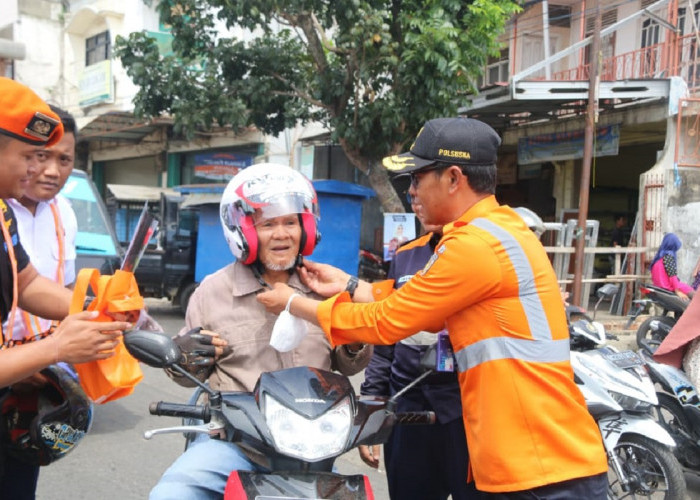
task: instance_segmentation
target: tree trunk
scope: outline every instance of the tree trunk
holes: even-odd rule
[[[340,138],[339,141],[340,145],[350,162],[364,174],[368,176],[370,185],[374,190],[380,202],[383,211],[389,213],[393,212],[400,213],[405,212],[404,206],[392,184],[388,173],[379,162],[364,157],[355,149],[350,147],[344,139]]]
[[[384,212],[405,212],[403,204],[398,196],[394,187],[391,183],[388,172],[377,162],[373,162],[369,172],[369,180],[370,184],[376,193]]]

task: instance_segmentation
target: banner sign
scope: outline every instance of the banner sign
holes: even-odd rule
[[[563,160],[578,159],[583,157],[584,141],[584,130],[569,132],[562,132],[522,138],[518,140],[518,164],[523,165]],[[619,147],[619,124],[598,128],[594,140],[594,157],[611,156],[617,156]]]
[[[79,84],[79,106],[85,107],[100,103],[110,103],[114,101],[112,78],[112,67],[111,60],[105,60],[85,67],[80,77]]]
[[[207,153],[195,155],[194,174],[197,177],[219,181],[228,181],[241,169],[253,164],[253,156],[230,153]]]

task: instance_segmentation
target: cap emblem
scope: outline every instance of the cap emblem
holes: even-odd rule
[[[40,112],[36,112],[25,129],[24,132],[29,135],[43,141],[48,141],[53,131],[59,123],[58,121]]]

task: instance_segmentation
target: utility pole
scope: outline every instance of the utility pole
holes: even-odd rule
[[[598,118],[598,97],[600,53],[600,33],[602,25],[600,10],[600,2],[596,4],[595,19],[595,24],[590,53],[589,80],[589,93],[584,134],[584,147],[580,183],[578,222],[575,238],[575,265],[573,287],[573,304],[581,306],[583,302],[581,297],[582,279],[585,257],[584,253],[589,203],[590,176],[593,153],[593,139],[596,132],[595,124]]]
[[[543,38],[544,60],[547,60],[550,56],[549,20],[548,7],[548,0],[542,0],[542,10],[543,32]],[[551,80],[551,67],[548,63],[545,68],[545,76],[546,80]]]

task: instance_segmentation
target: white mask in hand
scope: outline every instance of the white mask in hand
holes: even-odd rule
[[[274,325],[270,340],[270,345],[279,352],[287,352],[297,347],[307,334],[308,330],[306,321],[291,314],[289,310],[292,299],[299,294],[294,293],[290,297],[286,305],[285,310],[281,312]]]

